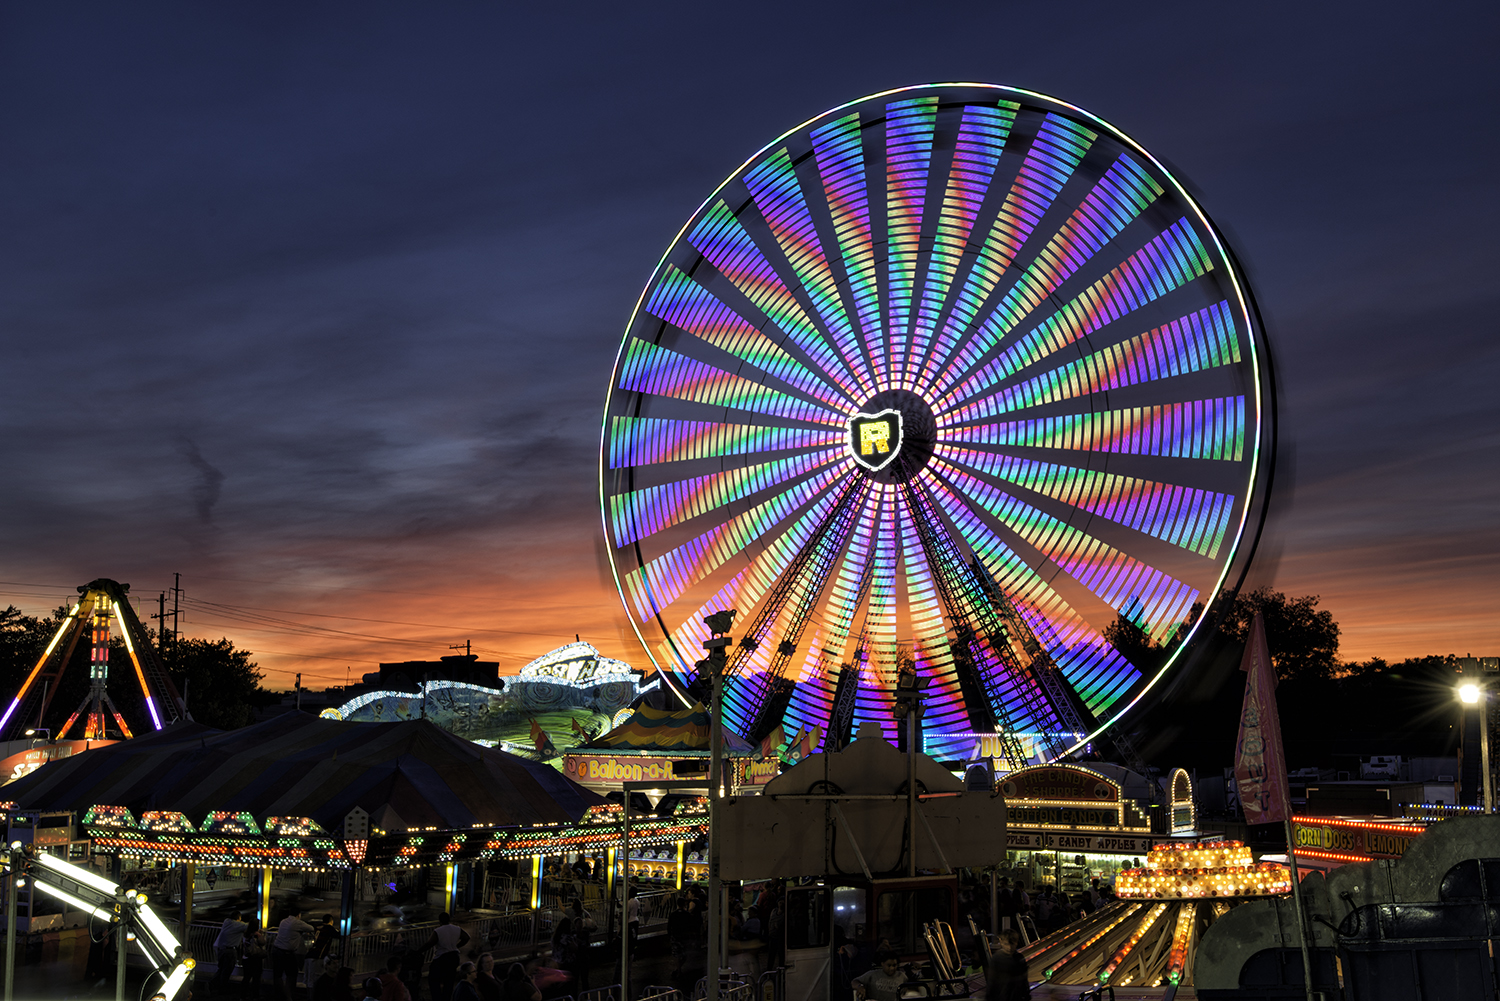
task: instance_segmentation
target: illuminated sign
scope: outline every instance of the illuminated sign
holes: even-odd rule
[[[1108,854],[1138,856],[1144,855],[1152,848],[1153,838],[1149,836],[1123,836],[1041,831],[1033,832],[1008,831],[1006,837],[1006,847],[1011,850],[1024,849],[1034,850],[1053,849],[1089,854]]]
[[[1040,806],[1008,804],[1007,819],[1009,823],[1029,825],[1051,825],[1101,827],[1121,827],[1119,809],[1109,807],[1093,807],[1066,805]]]
[[[1087,803],[1118,803],[1121,799],[1120,788],[1115,782],[1092,770],[1073,766],[1045,765],[1017,770],[1006,775],[999,786],[1008,803],[1015,800],[1039,800]]]
[[[656,780],[674,780],[673,759],[641,756],[621,756],[569,754],[564,757],[564,772],[570,778],[584,785],[615,785],[626,781],[633,782]],[[698,772],[689,777],[702,777]]]
[[[884,468],[896,458],[902,443],[903,428],[902,417],[899,411],[889,409],[873,414],[855,414],[849,421],[849,448],[852,456],[858,464],[873,472]]]
[[[1371,858],[1401,858],[1414,840],[1424,830],[1419,827],[1332,821],[1315,818],[1293,818],[1297,850],[1312,855],[1330,854],[1335,856]]]

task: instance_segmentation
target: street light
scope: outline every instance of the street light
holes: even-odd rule
[[[1491,771],[1489,703],[1489,693],[1486,687],[1471,682],[1462,684],[1457,688],[1457,696],[1464,705],[1478,705],[1480,716],[1479,720],[1481,765],[1481,782],[1483,813],[1487,815],[1494,813],[1494,798],[1493,779]]]

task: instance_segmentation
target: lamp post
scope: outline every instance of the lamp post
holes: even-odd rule
[[[910,667],[903,663],[898,670],[897,684],[894,695],[894,714],[899,723],[905,722],[907,730],[908,782],[908,876],[914,877],[916,873],[917,836],[916,825],[917,796],[915,785],[915,758],[917,739],[917,724],[923,714],[922,691],[929,679],[919,676],[913,663]]]
[[[1479,712],[1481,767],[1481,785],[1483,813],[1487,815],[1494,813],[1494,793],[1491,766],[1490,743],[1489,696],[1488,687],[1482,684],[1468,682],[1459,686],[1457,692],[1460,701],[1465,705],[1477,705]]]
[[[737,610],[729,609],[714,613],[703,620],[714,636],[703,644],[708,653],[707,659],[698,662],[700,679],[704,670],[710,673],[710,704],[708,708],[710,724],[709,790],[708,943],[706,994],[705,1001],[718,1001],[721,963],[720,937],[724,919],[720,865],[721,839],[717,828],[722,780],[722,724],[721,709],[723,672],[727,661],[726,649],[730,642],[729,634]]]

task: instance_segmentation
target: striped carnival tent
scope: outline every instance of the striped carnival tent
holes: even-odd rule
[[[340,829],[346,815],[359,806],[383,829],[510,827],[574,823],[603,800],[549,766],[481,746],[447,732],[426,720],[378,723],[336,721],[294,711],[235,731],[218,731],[193,723],[178,723],[160,732],[90,750],[46,765],[1,790],[0,797],[23,809],[85,811],[97,806],[124,807],[139,817],[150,810],[182,813],[195,824],[219,811],[265,817],[307,817],[330,830]]]
[[[701,702],[695,702],[691,707],[677,710],[659,710],[644,705],[638,708],[618,726],[597,738],[590,746],[630,751],[707,751],[710,746],[710,725],[709,714]],[[757,750],[747,740],[725,729],[723,736],[726,751],[732,755],[750,755]]]

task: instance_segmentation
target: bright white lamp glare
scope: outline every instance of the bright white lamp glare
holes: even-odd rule
[[[110,912],[101,909],[67,892],[43,882],[34,882],[34,887],[46,894],[63,901],[106,921],[111,920],[113,916]]]
[[[38,852],[34,859],[36,863],[71,880],[113,896],[119,889],[117,884],[83,867],[68,863],[45,852]]]
[[[185,964],[179,964],[165,981],[160,992],[170,1001],[175,998],[185,985],[191,971],[190,967]]]
[[[1474,704],[1478,703],[1480,696],[1480,690],[1478,685],[1471,683],[1460,685],[1458,692],[1461,701],[1466,704]]]

